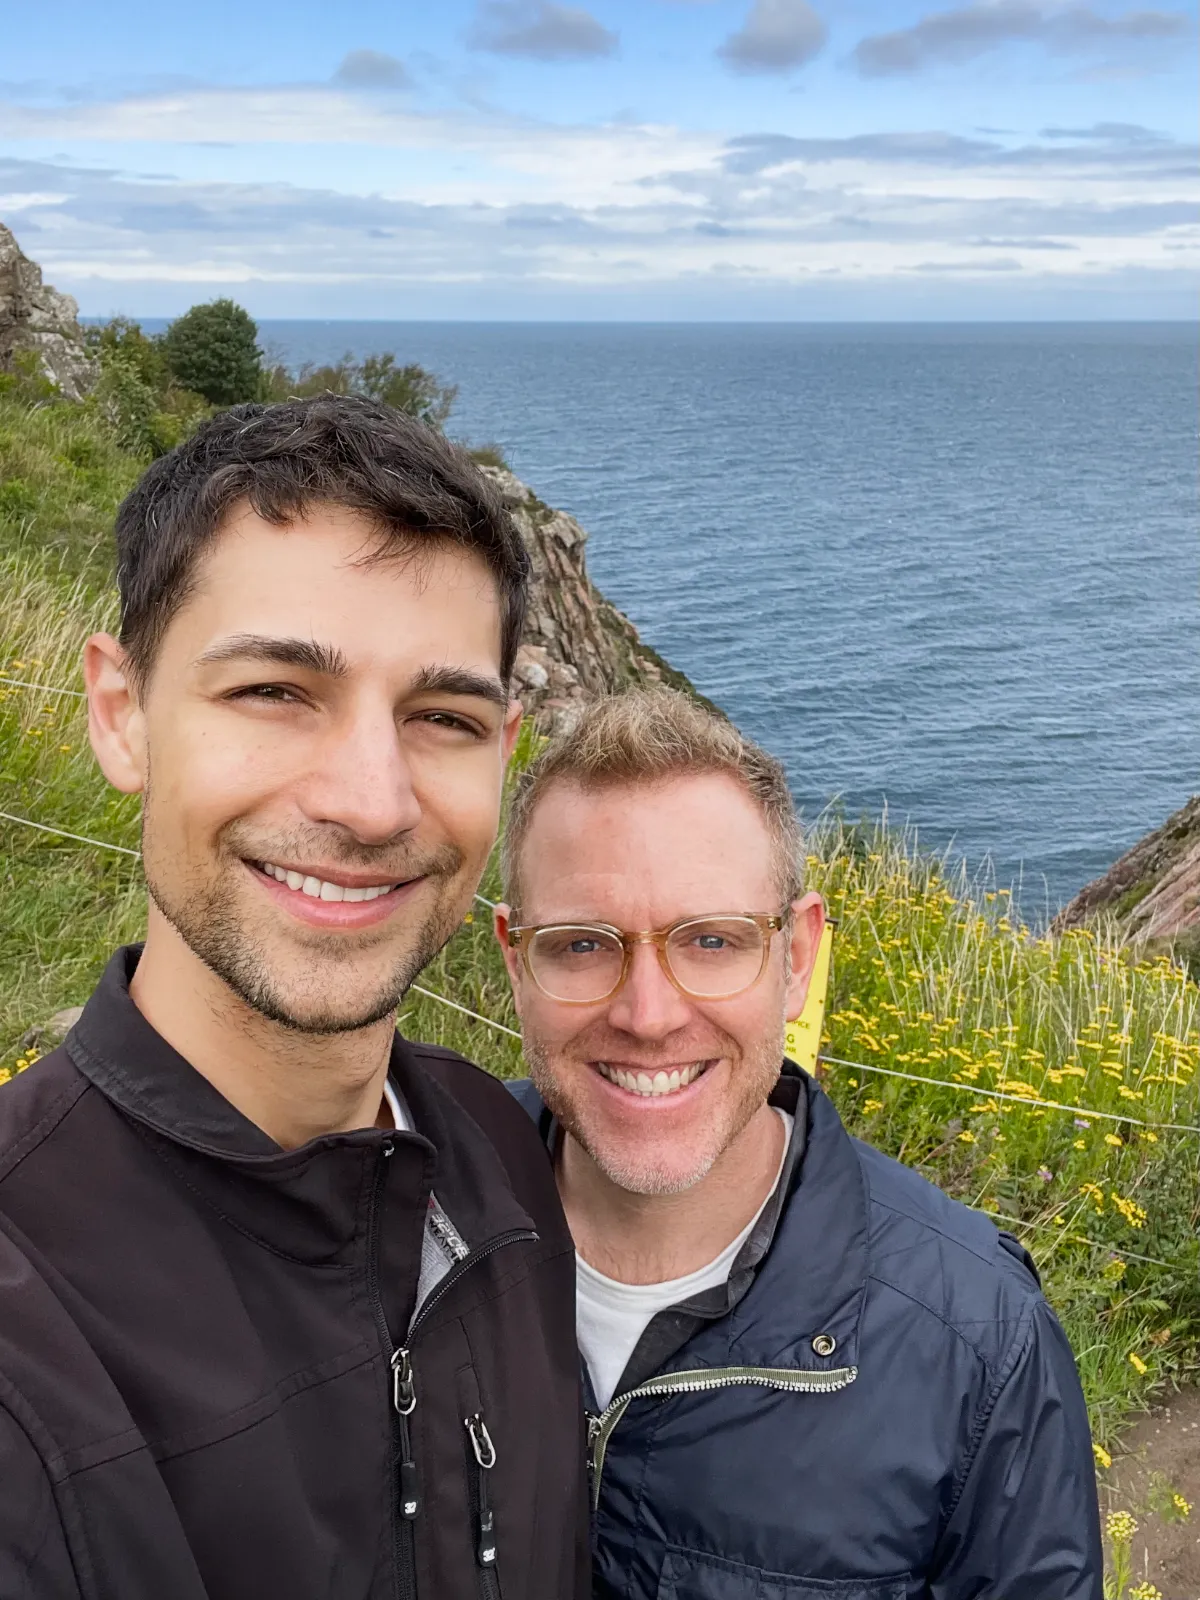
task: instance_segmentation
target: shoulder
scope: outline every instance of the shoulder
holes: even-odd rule
[[[508,1090],[509,1084],[454,1051],[441,1046],[406,1040],[407,1050],[426,1072],[430,1073],[464,1107],[490,1128],[496,1121],[526,1133],[529,1120],[520,1110]]]
[[[858,1140],[851,1141],[861,1166],[868,1196],[868,1275],[880,1285],[918,1304],[973,1346],[990,1367],[1003,1360],[1017,1338],[1028,1332],[1038,1308],[1045,1304],[1031,1258],[1011,1235],[1003,1234],[987,1216],[956,1200],[916,1172]]]
[[[31,1154],[55,1134],[72,1108],[90,1090],[88,1082],[71,1061],[65,1050],[60,1047],[0,1086],[0,1185]]]
[[[406,1048],[415,1061],[482,1130],[506,1169],[514,1189],[528,1205],[552,1203],[553,1209],[558,1210],[557,1191],[549,1158],[534,1121],[510,1091],[510,1085],[450,1049],[406,1040]]]

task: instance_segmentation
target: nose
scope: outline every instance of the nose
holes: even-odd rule
[[[313,822],[338,824],[362,844],[380,845],[416,828],[423,814],[390,704],[363,702],[347,707],[343,715],[331,721],[319,746],[318,755],[303,797],[303,810]]]
[[[626,981],[608,1007],[608,1021],[612,1026],[632,1036],[647,1040],[660,1041],[687,1025],[692,1019],[692,1010],[687,1000],[672,984],[663,969],[653,944],[637,944],[633,949]]]

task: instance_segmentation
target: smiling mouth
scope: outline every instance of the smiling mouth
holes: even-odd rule
[[[359,902],[375,900],[403,886],[408,880],[393,881],[367,886],[346,886],[294,870],[282,868],[268,862],[253,863],[258,871],[278,882],[293,892],[327,902]]]
[[[668,1070],[660,1069],[653,1072],[627,1069],[596,1061],[593,1065],[602,1077],[626,1091],[645,1098],[658,1098],[678,1092],[695,1082],[712,1064],[708,1059]]]

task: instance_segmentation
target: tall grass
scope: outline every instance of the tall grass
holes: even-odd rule
[[[1162,1125],[1200,1128],[1200,990],[1167,960],[1137,961],[1104,929],[1053,940],[1023,927],[1006,894],[921,851],[904,832],[827,821],[810,837],[809,878],[839,922],[823,1050],[826,1086],[854,1132],[921,1170],[953,1194],[992,1213],[1028,1245],[1076,1348],[1101,1454],[1124,1416],[1167,1380],[1195,1374],[1200,1343],[1200,1135]],[[0,676],[78,689],[78,650],[87,632],[111,619],[113,604],[100,553],[100,530],[137,467],[98,439],[89,446],[75,407],[15,416],[0,395],[0,471],[15,458],[22,463],[22,494],[0,499]],[[0,1078],[30,1059],[20,1042],[32,1024],[86,997],[115,945],[140,935],[145,913],[137,860],[0,821],[6,911],[0,922]],[[82,701],[0,684],[0,810],[131,849],[138,845],[137,804],[106,789],[88,751]],[[517,1024],[486,907],[479,905],[420,981],[421,986],[512,1030]],[[413,990],[401,1018],[406,1033],[460,1050],[503,1077],[522,1071],[519,1043],[502,1031]],[[500,892],[493,864],[481,890],[493,900]],[[932,1086],[873,1069],[939,1080]]]

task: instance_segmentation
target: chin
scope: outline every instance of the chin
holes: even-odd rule
[[[678,1150],[661,1153],[640,1148],[614,1146],[595,1139],[580,1139],[582,1144],[594,1163],[615,1186],[628,1193],[650,1196],[676,1195],[686,1192],[706,1177],[716,1160],[716,1152],[696,1153],[684,1158]]]

